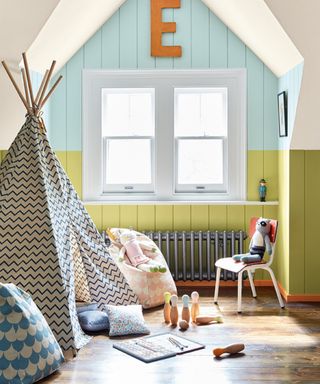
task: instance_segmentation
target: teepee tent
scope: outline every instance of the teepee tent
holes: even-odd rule
[[[33,299],[45,317],[59,343],[63,350],[76,349],[81,348],[89,339],[81,330],[76,313],[76,299],[102,304],[133,304],[139,301],[106,249],[102,239],[51,147],[47,138],[40,111],[62,78],[60,77],[45,97],[45,95],[53,70],[55,62],[45,74],[41,85],[34,99],[26,57],[23,53],[24,65],[22,72],[25,95],[20,91],[4,61],[2,63],[27,110],[26,121],[11,146],[0,167],[0,282],[5,283],[13,283],[30,293]]]

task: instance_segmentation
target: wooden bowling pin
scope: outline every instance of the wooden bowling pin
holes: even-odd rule
[[[190,299],[188,295],[187,296],[186,294],[182,296],[182,301],[183,303],[182,314],[181,316],[183,321],[184,319],[188,324],[190,321],[190,314],[189,303]]]
[[[213,322],[218,323],[223,323],[223,319],[222,316],[218,315],[200,315],[196,316],[196,323],[199,324],[204,325],[209,324]]]
[[[177,306],[178,298],[175,294],[171,296],[171,301],[170,318],[171,323],[173,326],[177,326],[178,320],[178,310]]]
[[[170,323],[170,313],[171,307],[170,303],[171,293],[169,292],[165,292],[164,295],[164,299],[165,303],[164,304],[164,308],[163,310],[165,323]]]
[[[199,299],[199,293],[195,291],[191,294],[192,303],[191,308],[191,314],[192,322],[196,322],[196,316],[198,316],[200,312]]]
[[[237,353],[241,352],[245,347],[244,344],[233,344],[223,348],[217,348],[213,350],[213,354],[217,357],[219,357],[224,353],[234,354]]]

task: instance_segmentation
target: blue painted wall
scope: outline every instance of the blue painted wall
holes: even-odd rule
[[[49,125],[53,127],[50,131],[50,137],[53,148],[59,151],[81,151],[82,146],[81,139],[82,113],[81,103],[82,79],[82,68],[122,69],[171,68],[236,68],[243,67],[247,68],[248,84],[248,150],[276,150],[278,146],[278,131],[276,95],[278,91],[278,80],[266,66],[203,4],[201,0],[181,0],[181,9],[167,9],[163,11],[163,20],[168,21],[174,20],[177,24],[177,32],[173,34],[165,34],[164,39],[164,44],[175,44],[183,46],[183,53],[181,58],[154,58],[150,56],[150,0],[128,0],[69,61],[59,72],[56,76],[63,75],[64,80],[51,99]]]
[[[290,149],[290,145],[293,131],[297,107],[300,91],[303,72],[304,63],[303,62],[295,67],[280,78],[279,79],[279,93],[285,91],[287,95],[287,100],[288,104],[287,107],[288,129],[288,136],[279,138],[279,149],[282,150]]]

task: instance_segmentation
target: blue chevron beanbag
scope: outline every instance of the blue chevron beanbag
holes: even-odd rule
[[[31,298],[29,294],[20,289],[13,284],[0,284],[0,383],[21,384],[26,384],[33,383],[49,375],[58,369],[60,365],[64,360],[62,352],[56,340],[45,319]]]
[[[108,315],[104,312],[97,310],[90,310],[88,311],[84,311],[80,313],[78,313],[78,317],[81,328],[86,332],[97,332],[105,330],[109,330],[109,322]]]
[[[151,332],[146,325],[143,317],[141,305],[121,305],[117,306],[107,305],[105,307],[109,318],[110,326],[109,336],[120,336],[132,334],[148,334]]]

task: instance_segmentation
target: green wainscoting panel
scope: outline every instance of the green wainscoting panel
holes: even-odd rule
[[[135,205],[121,205],[120,208],[120,227],[125,228],[137,228],[138,226],[138,214],[137,216],[138,211],[138,207]]]
[[[246,224],[245,223],[245,208],[244,206],[236,205],[231,205],[227,206],[227,230],[229,231],[233,230],[235,231],[244,229]]]
[[[173,229],[173,206],[171,205],[157,205],[156,208],[156,230],[161,230],[159,231],[167,230],[172,231]]]
[[[195,0],[191,0],[192,4],[192,9],[191,7],[192,15],[191,21],[192,29],[192,33],[191,40],[192,44],[191,63],[192,68],[208,68],[210,65],[210,45],[209,22],[210,12],[206,5],[201,1]]]
[[[156,57],[156,68],[161,69],[169,69],[173,68],[174,63],[174,59],[171,57]],[[171,8],[167,8],[162,10],[162,20],[165,22],[173,22],[174,20],[174,10]],[[174,45],[174,38],[173,33],[166,33],[162,34],[162,45],[165,46],[170,46]]]
[[[65,171],[67,170],[67,151],[55,151],[55,153],[62,166]]]
[[[81,135],[82,123],[82,71],[84,59],[83,48],[81,48],[69,61],[66,66],[67,77],[65,81],[67,84],[66,101],[67,109],[66,107],[67,121],[67,151],[78,151],[82,149],[82,133]],[[53,125],[52,130],[56,129]]]
[[[289,292],[289,269],[290,265],[289,261],[290,233],[289,210],[290,193],[289,186],[290,175],[289,172],[289,167],[290,163],[288,150],[281,150],[279,153],[279,180],[282,180],[279,184],[279,209],[278,213],[279,223],[279,227],[277,245],[278,280],[286,291]]]
[[[228,30],[225,24],[212,12],[210,12],[210,34],[209,38],[210,42],[210,68],[226,68],[228,63],[228,49],[227,51],[228,44]]]
[[[137,208],[137,212],[138,216],[137,221],[137,227],[139,231],[148,230],[155,230],[155,206],[153,205],[139,205]]]
[[[155,69],[155,58],[151,56],[151,47],[150,24],[150,0],[138,0],[137,7],[137,49],[138,63],[138,67],[142,69],[146,68]]]
[[[247,48],[246,51],[247,77],[247,114],[248,136],[248,148],[260,149],[263,150],[264,146],[264,136],[263,132],[264,128],[264,99],[263,95],[264,83],[264,65],[251,50]]]
[[[137,68],[137,0],[131,0],[126,2],[121,6],[120,11],[120,42],[119,40],[120,48],[120,67],[123,69],[133,69]]]
[[[105,229],[109,227],[113,227],[117,228],[120,227],[120,206],[118,205],[103,205],[102,208],[102,225],[103,229]]]
[[[264,150],[263,153],[264,159],[263,163],[264,167],[263,176],[267,182],[267,194],[266,201],[277,201],[279,196],[279,185],[278,187],[279,181],[278,158],[279,152],[276,150]]]
[[[227,206],[225,205],[213,205],[209,206],[209,229],[212,230],[216,230],[221,231],[226,230],[227,226]]]
[[[3,158],[3,152],[4,151],[0,150],[0,162],[2,162]]]
[[[314,294],[320,294],[320,283],[319,274],[320,268],[319,245],[319,236],[320,200],[320,179],[319,175],[320,161],[320,150],[316,150],[312,151],[305,151],[305,230],[305,293]]]
[[[209,210],[207,205],[194,205],[192,206],[191,207],[191,228],[196,231],[201,230],[205,231],[209,229]]]
[[[100,28],[88,41],[84,46],[84,66],[85,68],[96,69],[100,69],[102,66],[102,29]]]
[[[259,184],[259,180],[264,177],[264,155],[263,151],[253,150],[249,150],[247,153],[247,200],[259,201],[259,190],[258,192]]]
[[[105,228],[103,226],[102,223],[102,207],[99,205],[85,205],[85,207],[95,224],[98,230],[101,231]]]
[[[69,151],[67,152],[66,161],[66,170],[69,177],[75,189],[80,197],[81,199],[82,195],[82,152],[78,151]]]
[[[103,25],[102,30],[102,45],[101,49],[102,59],[102,68],[107,69],[114,69],[120,67],[120,33],[119,35],[120,27],[120,10],[114,13],[108,21]]]
[[[175,230],[182,231],[190,231],[191,229],[191,206],[189,205],[176,205],[174,206],[173,207],[173,227]]]
[[[242,68],[246,66],[246,47],[242,41],[230,30],[228,30],[228,68]]]
[[[174,20],[176,23],[176,32],[173,37],[174,39],[174,45],[180,45],[182,48],[182,56],[174,58],[174,68],[178,69],[187,68],[187,69],[191,67],[191,43],[192,39],[191,18],[192,17],[191,10],[192,2],[189,0],[181,0],[181,8],[173,10],[174,14]]]
[[[305,293],[305,282],[304,278],[305,268],[305,184],[305,151],[295,151],[290,151],[290,177],[289,181],[290,195],[290,220],[289,218],[290,232],[290,293]]]

